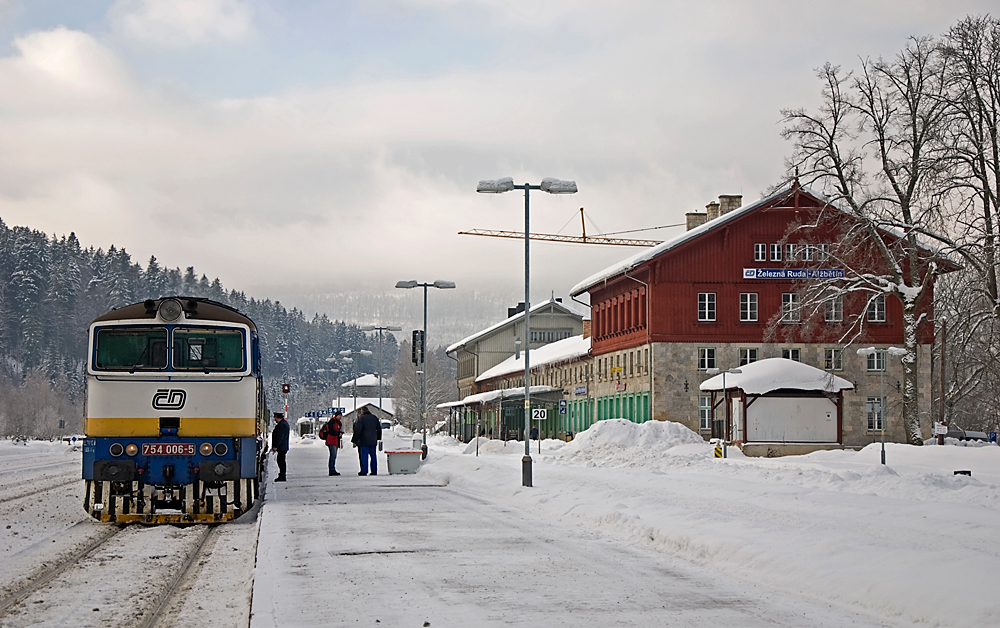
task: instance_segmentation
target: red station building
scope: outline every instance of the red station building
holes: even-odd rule
[[[593,377],[589,396],[594,400],[594,420],[622,417],[638,422],[652,419],[678,421],[708,438],[712,436],[712,397],[698,389],[710,368],[730,369],[769,357],[785,357],[829,371],[853,383],[855,391],[845,391],[838,424],[838,442],[821,443],[811,448],[867,445],[879,437],[884,419],[887,440],[905,441],[900,412],[902,368],[898,360],[881,353],[871,358],[857,354],[856,348],[902,346],[904,327],[899,300],[858,293],[807,311],[800,302],[807,268],[811,277],[835,277],[846,269],[836,262],[844,225],[828,218],[834,213],[841,222],[847,216],[820,196],[795,182],[752,204],[741,207],[741,196],[721,196],[702,213],[688,214],[687,232],[631,257],[584,280],[571,290],[572,297],[588,292],[591,304]],[[930,427],[929,404],[931,393],[930,354],[934,331],[931,321],[919,327],[918,390],[924,426]],[[927,301],[928,319],[933,321],[931,299]]]

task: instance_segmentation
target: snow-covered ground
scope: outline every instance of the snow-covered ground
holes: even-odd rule
[[[756,592],[765,608],[808,608],[813,615],[799,625],[865,625],[971,627],[1000,626],[1000,548],[1000,446],[887,446],[887,466],[879,465],[879,446],[773,459],[745,458],[732,448],[728,459],[713,459],[710,446],[679,424],[653,422],[639,425],[618,420],[599,423],[570,442],[532,443],[534,488],[521,487],[522,443],[481,440],[465,445],[444,436],[429,437],[430,455],[416,476],[357,478],[357,456],[349,447],[340,452],[340,478],[325,476],[325,446],[312,439],[293,439],[287,484],[268,486],[259,521],[240,521],[216,547],[229,558],[199,575],[176,618],[222,625],[246,625],[239,608],[218,609],[219,600],[247,600],[247,583],[253,579],[253,624],[290,626],[323,618],[323,593],[332,590],[342,623],[355,625],[360,613],[380,607],[382,625],[393,625],[388,605],[403,598],[410,609],[433,618],[433,604],[466,604],[474,614],[477,595],[485,608],[504,602],[504,572],[538,580],[538,592],[512,602],[552,610],[549,619],[570,626],[579,610],[563,599],[620,557],[593,551],[596,542],[624,556],[663,564],[663,574],[682,572],[700,584],[689,592],[728,591],[739,601]],[[2,443],[0,451],[0,584],[8,593],[41,564],[73,549],[94,526],[82,511],[79,450],[57,443]],[[118,556],[113,562],[115,579],[91,579],[91,592],[73,604],[88,611],[85,624],[99,625],[99,611],[116,603],[107,594],[122,582],[138,582],[151,562]],[[518,532],[539,530],[529,561],[515,553],[520,536],[501,548],[501,575],[488,575],[477,559],[499,538],[475,540],[491,523],[482,507]],[[161,555],[176,536],[139,528],[147,542],[141,552]],[[58,623],[57,607],[28,603],[15,624],[30,625],[32,615]],[[650,583],[645,591],[636,590],[636,604],[657,591],[655,569],[621,576],[628,583]],[[286,613],[292,581],[304,583],[299,613]],[[444,547],[433,546],[420,535],[439,525],[450,540]],[[527,625],[527,615],[512,614],[487,623]],[[494,588],[455,590],[460,582],[477,584],[499,577]],[[641,626],[649,616],[632,607],[621,617]],[[30,485],[48,486],[44,500],[26,494]],[[438,512],[418,516],[433,493]],[[364,588],[364,599],[342,595],[351,586]],[[257,525],[261,533],[256,568],[252,560]],[[746,602],[705,610],[704,618]],[[403,564],[415,570],[397,573],[385,567]],[[786,617],[774,617],[774,625],[797,625]],[[401,433],[391,449],[410,441]],[[584,570],[554,567],[584,564]],[[767,615],[754,625],[771,625]]]
[[[880,465],[880,444],[858,451],[829,451],[776,459],[747,458],[732,448],[728,459],[714,459],[710,445],[679,424],[651,422],[639,425],[616,419],[599,423],[570,443],[543,441],[541,455],[533,443],[534,488],[520,487],[520,469],[523,444],[481,440],[460,447],[441,437],[433,438],[433,456],[420,472],[425,477],[483,495],[555,522],[602,533],[620,543],[682,557],[724,575],[771,588],[863,609],[904,625],[1000,627],[1000,446],[913,446],[886,444],[887,465]],[[955,470],[971,470],[972,476],[954,475]]]

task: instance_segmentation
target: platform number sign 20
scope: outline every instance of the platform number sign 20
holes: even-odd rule
[[[547,420],[547,409],[543,408],[535,408],[531,410],[531,416],[532,420]]]

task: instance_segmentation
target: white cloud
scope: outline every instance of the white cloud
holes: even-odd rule
[[[118,31],[129,37],[144,43],[166,47],[181,47],[213,43],[218,41],[231,42],[245,40],[253,34],[253,9],[246,3],[239,0],[118,0],[111,10],[110,15],[113,24]]]

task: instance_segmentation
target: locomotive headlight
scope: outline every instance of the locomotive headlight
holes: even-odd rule
[[[210,456],[213,452],[213,447],[211,443],[206,442],[201,444],[199,449],[201,456]]]
[[[129,457],[135,456],[138,452],[138,447],[134,444],[129,443],[125,448],[125,452]]]
[[[228,452],[228,446],[224,443],[221,442],[216,444],[214,450],[217,456],[225,456]]]
[[[160,303],[157,311],[160,318],[167,322],[173,322],[179,318],[183,310],[181,303],[175,299],[166,299]]]
[[[124,452],[124,447],[119,443],[114,443],[110,446],[109,451],[112,456],[117,457],[121,456]]]

